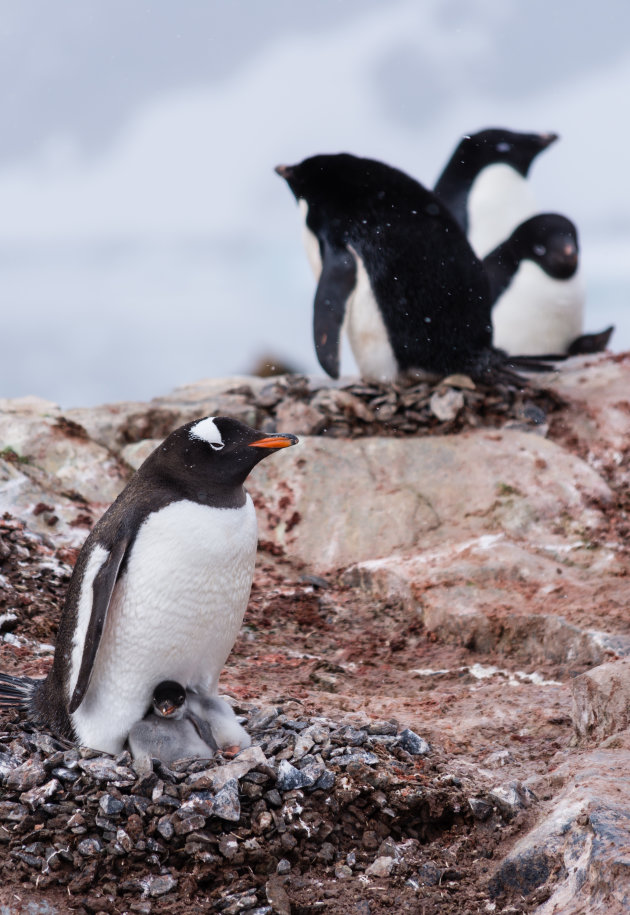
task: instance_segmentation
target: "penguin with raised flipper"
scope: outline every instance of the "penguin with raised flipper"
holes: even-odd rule
[[[60,621],[53,665],[45,680],[0,677],[0,706],[22,705],[35,723],[45,726],[58,735],[99,750],[119,753],[133,725],[145,716],[157,684],[168,678],[206,697],[215,697],[220,673],[238,633],[250,593],[257,543],[257,529],[254,505],[243,484],[250,471],[265,456],[297,443],[295,435],[267,435],[228,417],[209,417],[186,424],[175,431],[150,455],[90,533],[77,560]],[[248,745],[249,739],[234,718],[234,733],[240,734],[239,744]]]
[[[579,250],[577,229],[571,220],[559,214],[543,213],[526,220],[509,237],[484,258],[483,263],[488,275],[493,306],[492,316],[495,344],[511,354],[527,351],[535,356],[551,352],[576,354],[598,351],[605,348],[613,331],[612,327],[599,334],[583,335],[584,288],[579,269]]]
[[[559,137],[554,133],[528,133],[511,131],[504,128],[490,128],[462,137],[435,185],[434,192],[448,208],[466,234],[475,252],[482,257],[510,235],[516,226],[539,210],[527,180],[530,168],[535,158]]]
[[[381,162],[345,154],[314,156],[294,166],[278,166],[276,171],[288,182],[303,215],[306,250],[318,280],[314,306],[314,337],[317,356],[326,373],[337,379],[341,331],[345,330],[363,379],[389,383],[405,372],[418,370],[441,376],[460,371],[481,382],[524,383],[514,369],[546,370],[551,368],[527,357],[509,359],[492,345],[491,307],[487,275],[453,216],[432,192],[404,173]]]

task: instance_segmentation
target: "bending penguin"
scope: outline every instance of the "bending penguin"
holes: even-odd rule
[[[493,306],[492,317],[495,344],[510,353],[526,352],[537,355],[553,352],[574,354],[596,352],[605,348],[613,331],[612,326],[599,334],[583,335],[584,288],[579,269],[579,253],[577,229],[569,219],[556,213],[543,213],[531,218],[521,224],[507,239],[484,258],[483,263],[488,275]]]
[[[346,332],[362,378],[389,383],[408,370],[422,370],[439,376],[461,371],[480,381],[522,383],[514,368],[549,369],[535,360],[508,358],[492,346],[491,307],[487,275],[454,218],[436,196],[403,172],[377,161],[341,154],[315,156],[293,166],[277,166],[276,171],[286,180],[296,198],[304,220],[304,241],[318,282],[314,305],[314,338],[318,358],[325,371],[336,379],[339,374],[339,354],[342,329]]]
[[[527,181],[529,170],[535,158],[558,138],[556,133],[526,133],[510,131],[504,128],[490,128],[462,138],[435,184],[434,192],[449,209],[465,233],[478,256],[482,257],[510,235],[516,226],[539,210]]]
[[[294,435],[267,435],[229,417],[209,417],[180,426],[150,455],[89,535],[77,560],[62,613],[52,669],[43,681],[1,676],[0,705],[24,705],[33,721],[66,738],[113,755],[121,750],[133,725],[145,716],[157,684],[168,678],[207,698],[215,697],[220,673],[240,628],[251,586],[257,543],[257,526],[253,503],[243,484],[250,471],[264,457],[298,442]],[[234,719],[234,730],[244,747],[250,740]]]
[[[189,707],[185,688],[178,681],[162,681],[155,689],[152,699],[152,708],[144,718],[132,726],[128,738],[129,747],[137,764],[144,768],[150,768],[152,758],[156,758],[168,765],[178,759],[193,757],[211,758],[218,747],[208,720],[196,716]]]

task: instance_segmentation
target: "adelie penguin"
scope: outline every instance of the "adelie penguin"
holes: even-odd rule
[[[0,705],[25,705],[31,720],[60,736],[114,755],[121,750],[133,725],[144,717],[158,683],[172,679],[210,700],[216,696],[219,675],[239,631],[251,587],[257,543],[257,526],[253,502],[243,486],[248,474],[261,459],[298,441],[294,435],[266,435],[228,417],[210,417],[186,424],[173,432],[147,459],[89,535],[77,560],[63,609],[52,668],[45,680],[30,680],[1,676]],[[229,744],[249,745],[248,737],[233,716],[224,736]]]
[[[543,213],[531,218],[521,224],[510,237],[484,258],[483,263],[488,275],[493,306],[492,316],[495,344],[510,353],[527,352],[536,355],[552,351],[571,354],[596,352],[605,348],[613,331],[612,326],[599,334],[583,335],[584,288],[579,271],[579,253],[577,229],[570,219],[556,213]]]
[[[437,181],[433,191],[453,214],[478,256],[482,257],[510,235],[518,224],[539,211],[527,180],[530,168],[535,158],[558,138],[556,133],[528,133],[511,131],[504,128],[490,128],[463,137],[456,148]]]
[[[441,376],[459,371],[487,384],[499,381],[522,383],[514,368],[550,368],[526,357],[510,359],[492,346],[491,307],[487,275],[453,216],[433,194],[405,173],[380,162],[346,154],[314,156],[295,166],[277,166],[276,171],[288,182],[303,215],[305,248],[318,282],[315,296],[313,330],[317,356],[323,369],[335,379],[339,375],[340,334],[345,330],[363,379],[390,382],[409,370],[419,370]]]

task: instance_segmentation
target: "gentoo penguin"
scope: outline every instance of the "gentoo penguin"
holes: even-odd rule
[[[208,417],[180,426],[150,455],[86,539],[73,572],[61,618],[53,665],[44,681],[25,681],[16,688],[16,678],[1,678],[0,704],[26,704],[32,719],[61,736],[102,751],[119,753],[132,726],[144,717],[157,683],[173,679],[203,696],[214,697],[220,673],[241,625],[251,586],[257,542],[257,528],[254,506],[243,485],[250,471],[265,456],[298,442],[294,435],[267,435],[228,417]]]
[[[489,278],[493,307],[492,316],[495,344],[510,353],[527,352],[531,354],[593,352],[605,347],[613,328],[596,335],[583,335],[584,287],[579,271],[577,228],[568,218],[554,213],[543,213],[531,218],[521,224],[507,239],[484,258],[483,263]]]
[[[526,179],[533,160],[559,137],[554,133],[520,133],[501,128],[493,128],[463,137],[453,153],[435,185],[434,192],[450,210],[466,234],[477,255],[482,257],[507,237],[518,224],[539,210]]]
[[[152,700],[152,708],[142,720],[133,725],[129,732],[128,743],[136,764],[144,768],[149,768],[151,759],[156,758],[169,765],[175,760],[194,756],[205,758],[211,758],[217,749],[217,744],[208,722],[195,716],[188,707],[186,691],[183,686],[175,681],[164,681],[155,688]]]
[[[288,182],[303,215],[306,249],[318,281],[314,305],[314,336],[317,355],[324,370],[335,379],[339,374],[339,352],[342,327],[346,332],[363,379],[389,383],[406,370],[421,370],[439,375],[461,371],[480,381],[522,381],[510,368],[523,363],[513,359],[508,366],[505,355],[492,348],[491,311],[487,275],[455,220],[437,197],[405,173],[377,161],[342,154],[315,156],[293,166],[280,165],[275,170]]]

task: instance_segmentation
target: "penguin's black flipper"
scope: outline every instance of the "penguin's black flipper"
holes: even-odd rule
[[[586,334],[578,337],[569,345],[568,352],[568,356],[581,355],[589,355],[604,351],[607,347],[616,326],[612,325],[603,331],[595,334]]]
[[[98,648],[102,634],[112,594],[124,556],[130,541],[130,537],[123,537],[115,542],[108,556],[94,578],[92,609],[84,644],[81,664],[75,688],[69,706],[70,715],[79,708],[88,688]]]
[[[333,378],[339,378],[339,363],[340,333],[344,318],[348,298],[355,288],[357,272],[355,259],[347,249],[334,247],[325,241],[322,246],[322,270],[315,295],[313,328],[316,353],[321,366]]]

